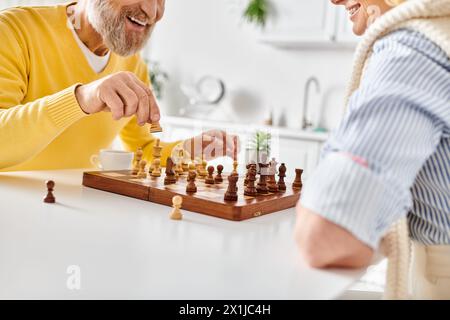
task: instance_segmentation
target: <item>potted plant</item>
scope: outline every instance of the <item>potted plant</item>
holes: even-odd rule
[[[266,159],[266,160],[270,157],[271,149],[272,136],[270,132],[256,131],[254,135],[249,139],[246,150],[247,159],[247,163],[254,162],[257,164]]]
[[[250,0],[244,12],[244,17],[248,22],[253,23],[263,28],[265,27],[267,21],[269,10],[269,1],[267,0]]]

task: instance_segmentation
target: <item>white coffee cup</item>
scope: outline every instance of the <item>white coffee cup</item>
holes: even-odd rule
[[[103,149],[99,151],[99,155],[95,155],[91,156],[90,161],[92,164],[101,170],[107,171],[120,170],[131,170],[133,162],[134,154],[131,152],[116,150]]]

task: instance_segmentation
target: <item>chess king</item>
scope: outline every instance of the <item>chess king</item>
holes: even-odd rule
[[[90,167],[90,156],[109,146],[118,135],[128,151],[143,150],[143,159],[151,162],[151,152],[155,139],[149,130],[151,125],[160,123],[160,111],[151,89],[148,70],[139,53],[150,37],[155,26],[164,16],[165,0],[82,0],[69,4],[50,6],[12,8],[0,12],[0,103],[0,171],[78,168]],[[179,144],[188,150],[193,141],[203,141],[205,136],[221,150],[224,139],[222,131],[209,131],[198,137],[178,141],[162,143],[162,166],[175,146]],[[227,154],[233,154],[232,145],[227,143]],[[227,141],[234,142],[234,137],[225,136]]]

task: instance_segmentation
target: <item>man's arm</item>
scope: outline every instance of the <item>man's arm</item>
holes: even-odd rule
[[[309,265],[316,268],[338,267],[353,268],[361,268],[369,265],[372,259],[374,250],[356,238],[348,231],[336,224],[331,222],[312,211],[298,205],[297,212],[296,240],[302,254]]]
[[[86,115],[80,108],[75,96],[75,85],[52,95],[25,104],[21,104],[27,93],[29,60],[25,46],[25,42],[18,39],[19,35],[18,31],[14,29],[13,25],[5,20],[0,15],[0,37],[1,41],[0,50],[0,168],[7,168],[22,163],[43,149],[65,129]]]

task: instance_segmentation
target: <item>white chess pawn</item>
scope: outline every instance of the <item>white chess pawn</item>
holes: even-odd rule
[[[173,208],[173,209],[170,215],[170,219],[175,220],[182,220],[181,208],[182,202],[183,200],[181,196],[175,196],[172,198]]]

